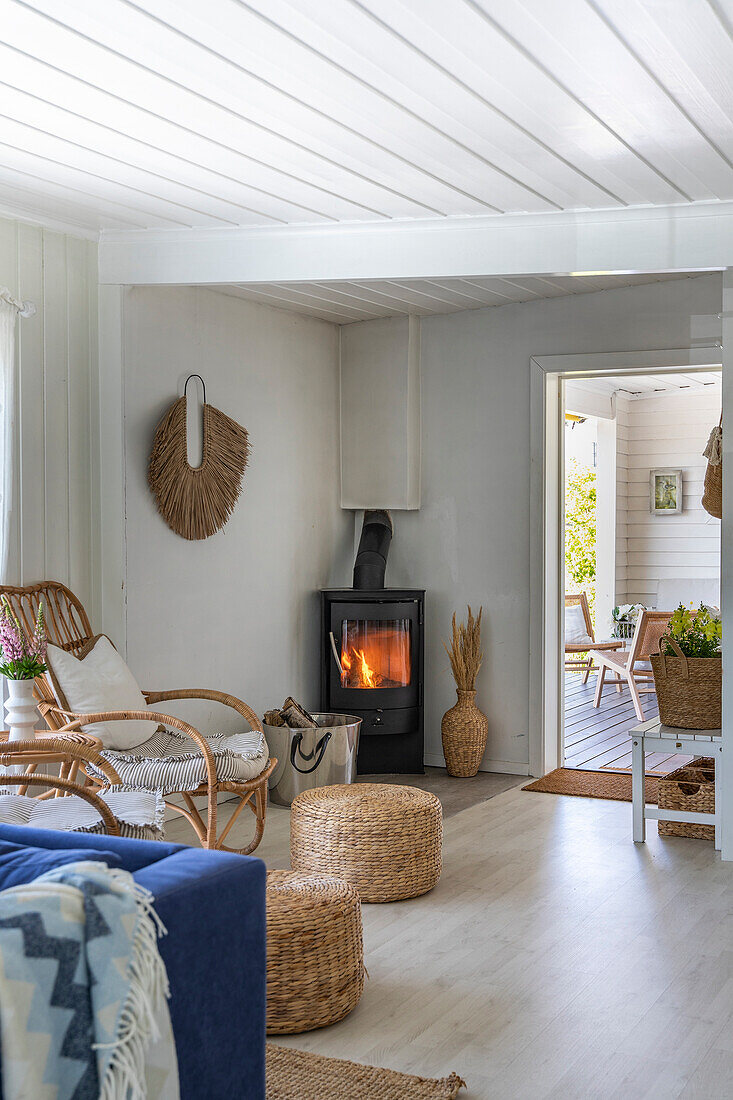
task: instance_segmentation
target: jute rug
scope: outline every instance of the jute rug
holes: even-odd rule
[[[623,774],[575,769],[561,768],[551,772],[546,776],[523,787],[525,791],[587,797],[611,800],[632,802],[632,777],[628,772]],[[647,775],[645,781],[645,797],[647,802],[656,802],[658,793],[658,778]]]
[[[267,1043],[267,1077],[266,1100],[454,1100],[465,1083],[456,1073],[442,1079],[431,1079],[405,1074],[390,1070],[322,1056],[308,1052],[282,1047]]]

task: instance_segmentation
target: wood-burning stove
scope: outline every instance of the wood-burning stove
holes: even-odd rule
[[[340,589],[322,591],[321,708],[326,711],[354,714],[362,718],[357,767],[359,774],[423,773],[423,648],[424,590],[396,589],[367,590]]]
[[[357,768],[360,774],[423,773],[423,734],[424,590],[384,588],[383,583],[392,527],[388,512],[367,512],[355,565],[354,588],[321,591],[321,708],[325,711],[355,714],[362,718]]]

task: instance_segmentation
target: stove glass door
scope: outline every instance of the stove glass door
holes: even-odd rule
[[[411,679],[411,619],[342,619],[340,653],[341,675],[341,687],[347,689],[391,689],[409,686]]]

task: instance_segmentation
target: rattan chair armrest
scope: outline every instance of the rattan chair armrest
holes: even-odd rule
[[[183,699],[199,699],[216,701],[235,710],[249,722],[250,726],[258,732],[263,733],[262,723],[253,710],[243,701],[226,693],[210,689],[177,689],[157,692],[144,690],[143,695],[149,703],[155,703]]]
[[[99,796],[89,789],[57,776],[44,775],[16,775],[12,774],[0,776],[0,787],[12,784],[25,786],[32,785],[57,788],[71,794],[77,795],[93,806],[100,814],[108,833],[112,835],[119,835],[119,827],[116,819],[107,805]],[[4,752],[0,758],[0,763],[12,763],[12,755]],[[5,760],[5,756],[11,759]]]
[[[213,793],[217,788],[216,766],[212,749],[206,738],[193,726],[174,716],[149,710],[147,711],[113,711],[88,714],[61,712],[71,719],[58,733],[70,733],[86,725],[110,721],[152,721],[168,726],[172,726],[188,736],[197,744],[204,758],[207,772],[207,785]],[[116,782],[120,782],[119,777]]]
[[[35,756],[38,763],[43,763],[46,755],[62,755],[67,758],[77,760],[81,763],[92,763],[104,773],[110,784],[120,784],[120,779],[113,766],[104,759],[95,744],[90,743],[92,739],[63,729],[59,731],[56,736],[50,737],[45,736],[34,740],[8,743],[0,743],[0,764],[14,764],[13,756]]]

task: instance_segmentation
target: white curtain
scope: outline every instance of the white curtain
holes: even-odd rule
[[[0,287],[0,583],[7,583],[7,575],[12,498],[14,453],[13,428],[15,373],[15,325],[18,316],[31,316],[36,310],[30,302],[20,302],[13,298],[7,289]]]

